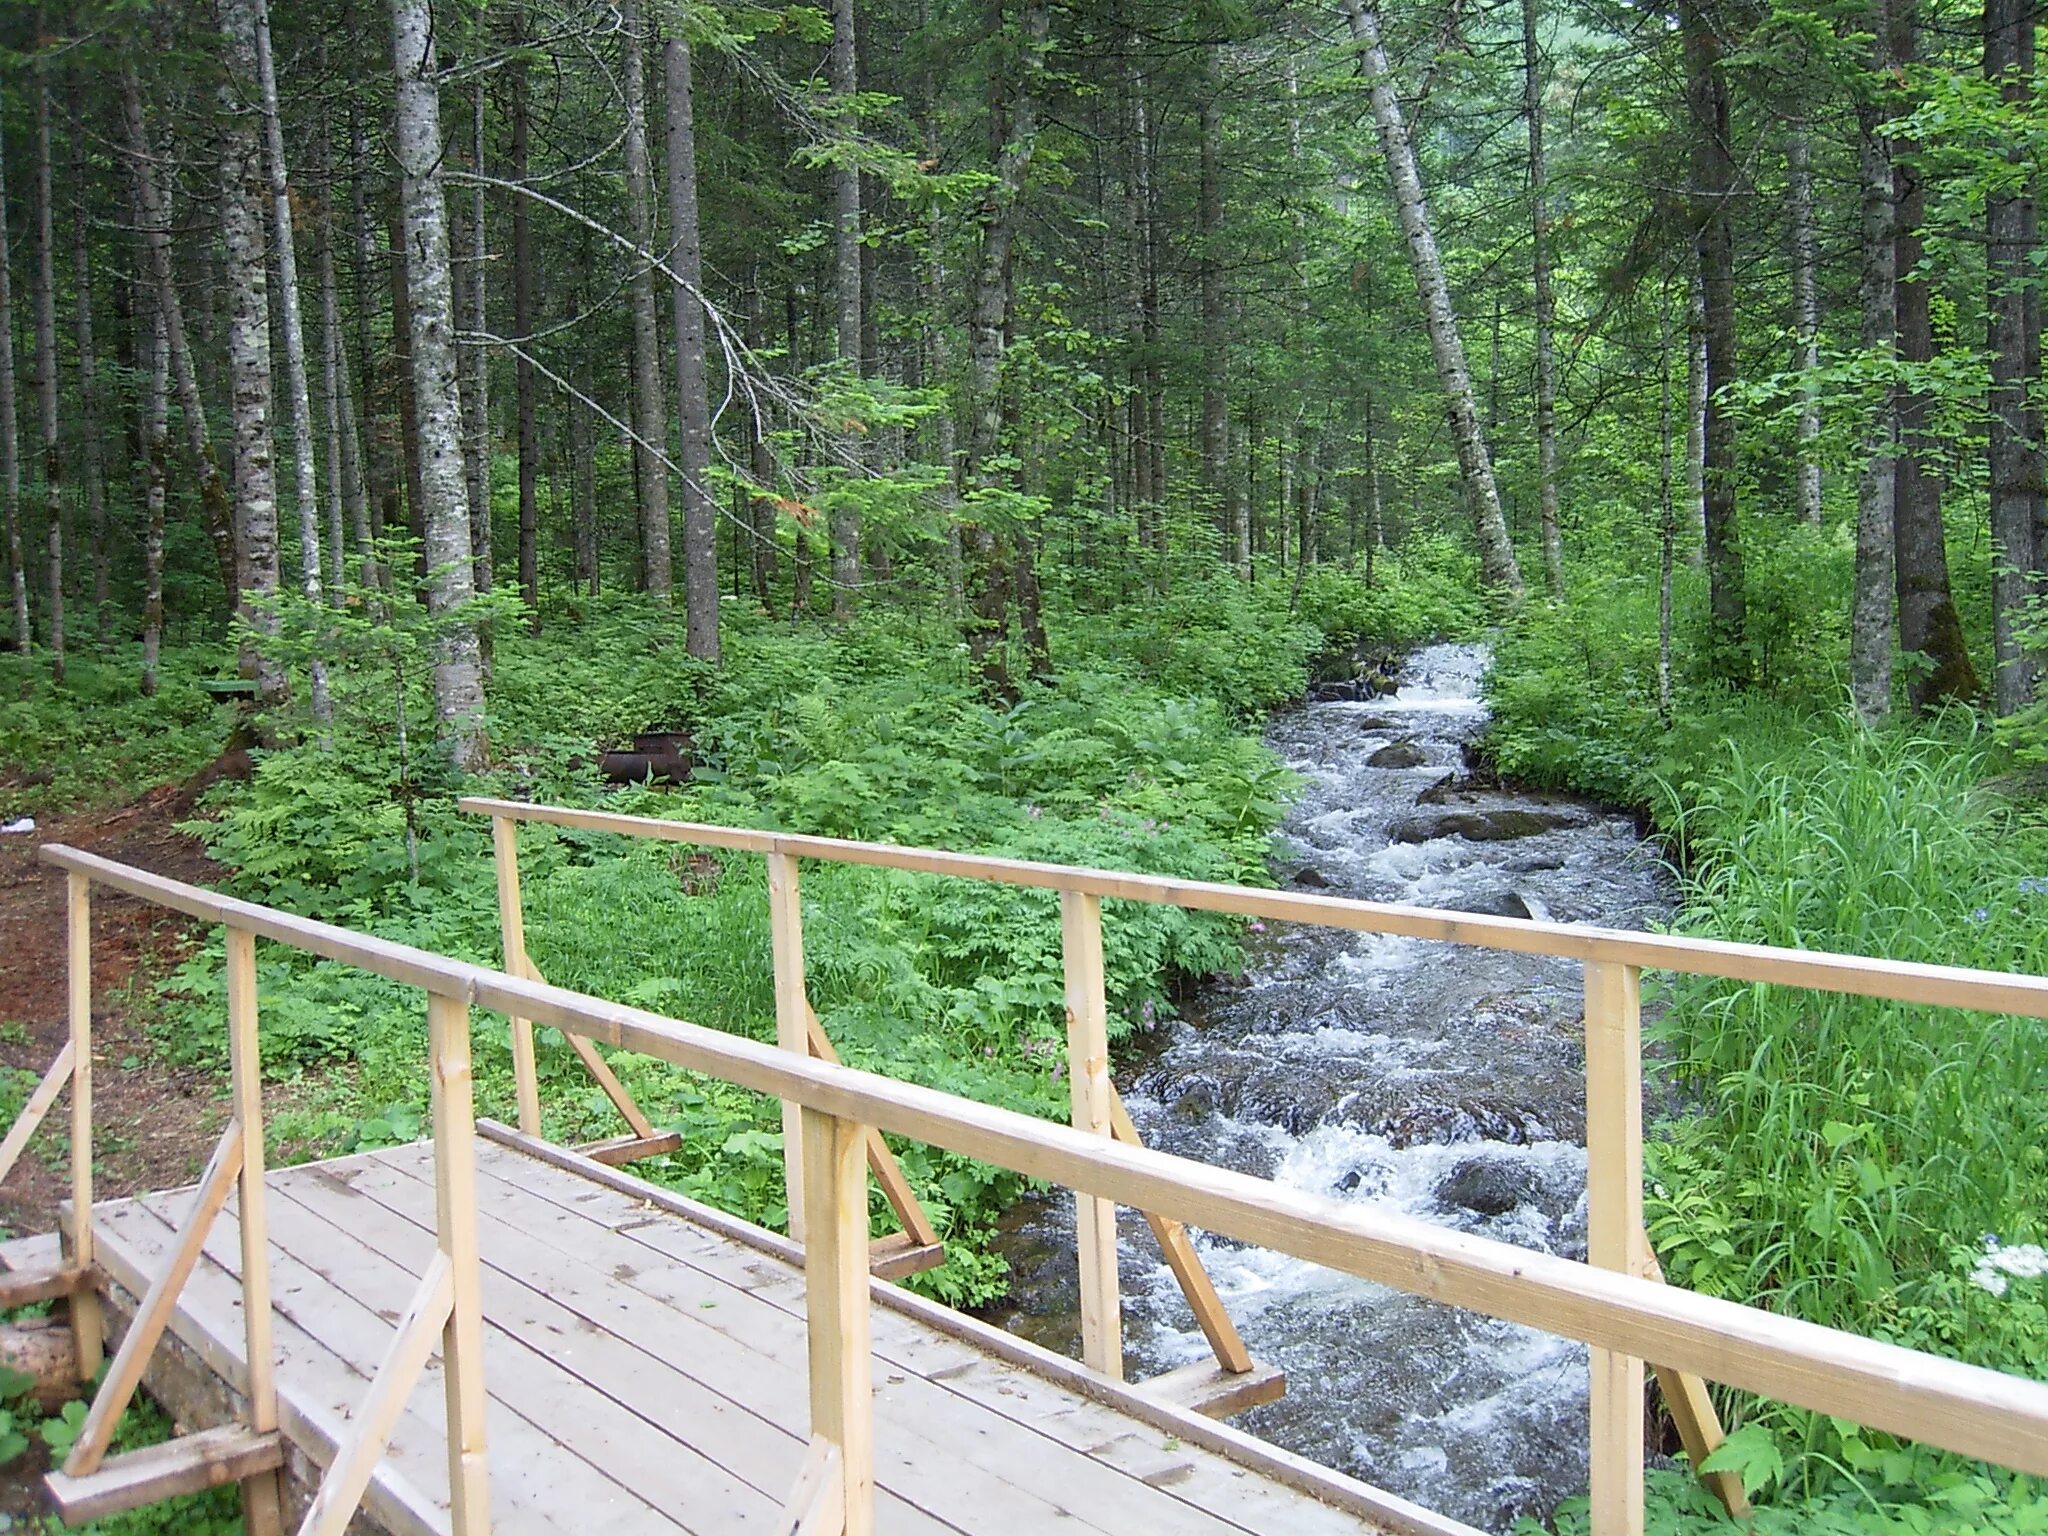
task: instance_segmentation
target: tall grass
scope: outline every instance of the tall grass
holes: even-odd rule
[[[1971,1279],[1988,1243],[2040,1242],[2048,1225],[2048,1027],[2040,1022],[1743,983],[1684,978],[1671,984],[1658,1038],[1697,1112],[1674,1121],[1652,1149],[1652,1237],[1677,1281],[1708,1291],[2023,1374],[2048,1376],[2048,1280],[2012,1285],[2000,1296]],[[1702,936],[2015,971],[2048,972],[2048,845],[1982,787],[1991,743],[1966,720],[1887,734],[1751,711],[1695,738],[1720,743],[1657,783],[1657,815],[1686,858],[1687,894],[1677,928]],[[1877,1451],[1840,1425],[1768,1412],[1816,1456],[1853,1462]]]

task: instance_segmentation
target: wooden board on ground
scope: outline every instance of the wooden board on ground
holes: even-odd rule
[[[495,1143],[477,1146],[492,1529],[503,1536],[551,1536],[594,1528],[636,1536],[717,1536],[774,1529],[799,1478],[809,1440],[803,1271],[785,1260]],[[1338,1536],[1384,1529],[886,1307],[873,1311],[877,1529],[893,1536],[1021,1536],[1057,1525],[1080,1536]],[[315,1464],[329,1461],[436,1249],[432,1149],[412,1145],[267,1174],[281,1429]],[[372,1483],[368,1508],[392,1531],[417,1536],[447,1512],[446,1415],[437,1359],[407,1399]],[[238,1295],[239,1235],[232,1206],[216,1222],[170,1327],[231,1382],[244,1380]],[[125,1286],[161,1267],[192,1197],[177,1192],[102,1205],[95,1214],[102,1261]]]

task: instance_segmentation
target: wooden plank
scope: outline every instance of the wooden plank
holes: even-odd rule
[[[248,1414],[248,1427],[260,1435],[278,1429],[264,1180],[265,1155],[256,963],[253,936],[245,929],[229,927],[225,945],[227,1003],[234,1124],[241,1138],[238,1201]],[[245,1536],[280,1536],[283,1524],[279,1482],[274,1468],[257,1468],[241,1483]]]
[[[1636,1268],[1643,1229],[1642,1111],[1639,973],[1628,967],[1589,962],[1585,968],[1585,1043],[1587,1082],[1588,1252],[1591,1264],[1625,1274]],[[1590,1352],[1591,1458],[1589,1513],[1590,1536],[1644,1536],[1644,1363],[1640,1357],[1598,1346]]]
[[[834,1529],[846,1536],[874,1536],[874,1441],[869,1303],[866,1130],[857,1124],[807,1110],[801,1115],[807,1263],[805,1278],[812,1438],[825,1438],[838,1452],[841,1470],[841,1518]]]
[[[809,1059],[809,1021],[810,1016],[802,931],[801,894],[798,867],[794,859],[772,854],[767,861],[768,891],[776,1020],[777,1047]],[[799,1106],[785,1098],[780,1107],[783,1132],[786,1219],[790,1237],[800,1243],[804,1241],[807,1206],[802,1185],[803,1172],[801,1119]]]
[[[1153,1151],[1132,1148],[908,1084],[796,1057],[792,1053],[241,902],[54,844],[37,850],[43,861],[193,915],[240,923],[257,933],[415,985],[471,995],[480,1005],[562,1027],[760,1092],[1187,1223],[1428,1298],[1524,1324],[2022,1471],[2048,1476],[2048,1386],[1443,1229],[1367,1205],[1348,1205]],[[2048,980],[1758,951],[1779,969],[1759,979],[2039,1016],[2048,1010]],[[1611,963],[1665,965],[1711,974],[1750,976],[1749,968],[1719,966],[1683,941],[1673,950],[1622,946],[1588,950]],[[1335,927],[1372,928],[1341,912],[1327,919]],[[1490,942],[1481,934],[1446,932],[1419,936]],[[1560,953],[1539,934],[1523,949]]]
[[[297,1356],[286,1359],[280,1405],[288,1420],[294,1394],[339,1404],[329,1447],[340,1444],[393,1340],[393,1322],[412,1304],[421,1278],[437,1256],[432,1164],[421,1166],[419,1221],[394,1224],[376,1202],[351,1195],[326,1166],[317,1164],[272,1175],[272,1234],[281,1332],[301,1342]],[[496,1460],[491,1489],[495,1530],[503,1536],[578,1536],[596,1521],[621,1536],[673,1536],[680,1526],[588,1459],[617,1441],[618,1425],[523,1339],[493,1328],[486,1344],[494,1374],[504,1378],[487,1405]],[[448,1444],[444,1362],[430,1358],[374,1476],[371,1497],[378,1520],[390,1523],[385,1506],[393,1494],[434,1511],[428,1530],[447,1536]],[[222,1307],[237,1251],[224,1214],[187,1295],[214,1281],[201,1299],[209,1311]],[[644,1481],[672,1499],[678,1496],[660,1472],[645,1472]],[[316,1210],[304,1198],[310,1189],[336,1196]],[[162,1226],[151,1196],[140,1212]],[[714,1496],[723,1490],[700,1476],[699,1486]],[[331,1448],[315,1458],[331,1462]]]
[[[1232,1371],[1215,1361],[1201,1361],[1140,1382],[1138,1390],[1159,1401],[1173,1404],[1187,1411],[1221,1419],[1282,1397],[1286,1390],[1286,1374],[1277,1367],[1262,1364],[1243,1372]]]
[[[895,1157],[879,1131],[868,1131],[867,1158],[869,1167],[896,1217],[910,1248],[925,1249],[940,1247],[940,1256],[932,1265],[944,1260],[939,1237]],[[822,1026],[814,1009],[806,1002],[806,1039],[810,1056],[837,1065],[841,1058]]]
[[[945,1245],[938,1243],[919,1245],[907,1232],[899,1232],[871,1241],[869,1248],[869,1268],[874,1277],[894,1281],[938,1267],[946,1258]]]
[[[509,1188],[490,1189],[494,1176],[479,1168],[485,1192],[480,1214],[493,1362],[503,1362],[493,1380],[510,1406],[536,1414],[577,1454],[614,1466],[642,1497],[688,1518],[695,1530],[753,1529],[772,1518],[801,1459],[807,1395],[799,1340],[782,1360],[748,1352],[727,1374],[747,1388],[732,1396],[705,1381],[704,1357],[733,1349],[696,1301],[665,1303],[619,1279],[620,1266],[650,1268],[661,1257],[541,1202],[534,1204],[573,1223],[579,1241],[565,1250],[506,1220]],[[346,1182],[301,1176],[279,1190],[281,1205],[301,1206],[325,1222],[346,1222],[400,1255],[432,1241],[431,1169],[398,1161],[403,1148],[349,1170]],[[936,1536],[946,1528],[891,1498],[887,1528]],[[392,1222],[409,1225],[410,1236],[393,1232]]]
[[[1110,1106],[1114,1093],[1109,1066],[1105,987],[1099,899],[1084,893],[1062,891],[1060,905],[1071,1117],[1074,1129],[1105,1138],[1113,1135]],[[1077,1191],[1075,1201],[1083,1363],[1114,1380],[1123,1378],[1116,1215],[1114,1202]]]
[[[280,1367],[280,1426],[285,1438],[318,1466],[331,1461],[372,1374],[373,1365],[355,1369],[293,1321],[293,1284],[280,1258],[275,1343]],[[232,1269],[238,1249],[230,1234],[209,1233],[206,1256],[187,1283],[168,1331],[189,1349],[205,1367],[237,1391],[245,1385],[239,1286]],[[423,1463],[396,1447],[374,1476],[365,1504],[378,1522],[397,1536],[447,1536],[440,1487],[442,1434],[410,1417],[403,1437],[415,1444],[431,1443],[436,1453]],[[133,1200],[102,1206],[96,1216],[101,1238],[99,1264],[114,1282],[133,1294],[141,1295],[176,1241],[176,1220]],[[499,1536],[569,1536],[524,1521],[502,1525]],[[379,1353],[390,1338],[389,1319],[373,1319]],[[309,1308],[324,1323],[332,1314],[328,1305]],[[323,1302],[334,1300],[333,1290],[321,1287]]]
[[[81,1291],[90,1288],[91,1273],[60,1260],[50,1264],[0,1274],[0,1310],[8,1310],[47,1300],[76,1297]]]
[[[1148,1212],[1143,1213],[1162,1253],[1215,1357],[1225,1371],[1235,1373],[1261,1372],[1262,1380],[1278,1383],[1274,1396],[1285,1394],[1285,1375],[1276,1368],[1256,1365],[1222,1302],[1182,1223]],[[1144,1144],[1119,1094],[1112,1083],[1110,1105],[1113,1131],[1117,1139],[1135,1147]]]
[[[580,1154],[607,1165],[619,1166],[643,1159],[669,1154],[680,1149],[683,1140],[679,1133],[663,1132],[648,1138],[630,1134],[582,1145],[574,1149]]]
[[[283,1438],[275,1431],[259,1432],[242,1425],[227,1425],[196,1432],[106,1459],[93,1474],[73,1478],[58,1470],[46,1475],[45,1484],[58,1516],[68,1525],[78,1525],[175,1497],[261,1477],[273,1482],[284,1460]]]
[[[500,1172],[487,1165],[479,1170],[486,1188],[496,1181],[485,1208],[517,1221],[521,1242],[497,1245],[506,1261],[535,1266],[536,1281],[560,1279],[561,1269],[540,1267],[530,1254],[548,1248],[675,1310],[645,1319],[625,1306],[603,1312],[613,1330],[672,1355],[680,1365],[735,1398],[786,1422],[801,1413],[774,1385],[788,1378],[800,1404],[803,1381],[790,1377],[790,1362],[807,1350],[805,1286],[788,1268],[754,1259],[716,1238],[634,1208],[627,1199],[605,1192],[593,1202],[569,1183],[511,1166]],[[1113,1536],[1160,1521],[1185,1536],[1234,1536],[1239,1529],[1172,1490],[1154,1489],[1093,1458],[1093,1451],[1132,1428],[1096,1406],[1066,1396],[1052,1412],[1064,1421],[1055,1430],[956,1391],[952,1375],[964,1361],[987,1364],[978,1354],[946,1340],[945,1380],[929,1380],[899,1347],[878,1347],[877,1445],[888,1454],[895,1491],[923,1500],[935,1467],[946,1469],[926,1507],[957,1522],[966,1509],[985,1530],[1000,1500],[1018,1531],[1038,1531],[1054,1515]],[[876,1327],[899,1335],[912,1325],[877,1312]],[[968,1481],[976,1468],[1002,1479],[992,1495],[980,1480]],[[908,1297],[892,1287],[871,1281],[873,1298]],[[1017,1374],[1005,1371],[1005,1392],[1016,1391]],[[689,1342],[677,1343],[677,1327],[688,1330]],[[1156,1452],[1160,1437],[1141,1431]],[[365,1179],[385,1177],[387,1163]]]
[[[140,1382],[149,1358],[177,1303],[178,1294],[199,1258],[206,1233],[229,1196],[241,1163],[244,1144],[240,1125],[231,1122],[210,1160],[166,1266],[150,1286],[95,1397],[61,1470],[74,1479],[95,1472],[107,1452],[116,1426]]]
[[[447,1414],[451,1536],[487,1536],[490,1518],[486,1445],[482,1301],[477,1226],[473,1090],[469,1007],[466,999],[436,994],[429,996],[430,1070],[439,1255],[446,1265],[450,1296],[442,1342]]]
[[[523,920],[523,909],[517,855],[517,828],[511,818],[492,817],[493,850],[505,972],[514,975],[528,975]],[[511,1016],[509,1022],[515,1085],[516,1115],[521,1130],[538,1137],[541,1129],[533,1024],[523,1017]]]
[[[298,1530],[298,1536],[343,1536],[363,1499],[367,1485],[455,1303],[452,1267],[445,1254],[437,1254],[398,1324],[389,1351],[379,1366],[346,1441],[339,1447]],[[457,1436],[449,1434],[451,1448],[457,1444]]]
[[[70,1263],[89,1272],[93,1264],[93,1169],[91,919],[90,879],[83,871],[67,871],[67,991],[68,1045],[72,1059],[70,1111]],[[94,1381],[104,1360],[104,1324],[97,1294],[86,1290],[75,1297],[71,1312],[80,1381]]]
[[[1725,1433],[1707,1385],[1697,1377],[1652,1362],[1651,1369],[1690,1462],[1697,1475],[1735,1520],[1745,1524],[1751,1516],[1751,1507],[1740,1476],[1733,1471],[1701,1472],[1697,1470],[1724,1441]],[[1635,1271],[1658,1284],[1666,1281],[1646,1230],[1640,1234]]]
[[[782,1511],[776,1530],[784,1536],[843,1536],[845,1525],[844,1469],[839,1447],[824,1436],[812,1436],[796,1482]]]
[[[1237,914],[1243,916],[1470,945],[1479,947],[1843,992],[1932,1005],[2048,1018],[2048,978],[1541,921],[1449,913],[1439,909],[1063,865],[699,824],[465,796],[457,805],[470,813],[689,844],[848,863]]]
[[[68,1038],[50,1067],[45,1073],[0,1145],[0,1182],[9,1175],[29,1141],[70,1079],[76,1051],[76,1043]]]

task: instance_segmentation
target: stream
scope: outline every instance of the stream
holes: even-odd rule
[[[1242,979],[1205,984],[1179,1018],[1123,1050],[1118,1084],[1148,1144],[1338,1199],[1375,1203],[1446,1226],[1573,1258],[1585,1254],[1581,973],[1575,963],[1385,936],[1274,926],[1254,933]],[[1286,1369],[1287,1395],[1233,1421],[1281,1446],[1494,1533],[1585,1488],[1588,1384],[1584,1347],[1201,1233],[1201,1255],[1255,1357]],[[1386,902],[1637,928],[1672,909],[1671,881],[1630,820],[1576,799],[1475,786],[1465,752],[1487,722],[1479,691],[1488,653],[1474,645],[1438,645],[1409,657],[1394,694],[1369,701],[1312,703],[1275,719],[1266,738],[1305,783],[1283,827],[1283,885]],[[1071,1197],[1027,1200],[1007,1219],[999,1247],[1014,1269],[1015,1291],[995,1320],[1050,1347],[1079,1352]],[[1206,1357],[1206,1346],[1138,1214],[1123,1211],[1120,1232],[1127,1376],[1138,1380]]]

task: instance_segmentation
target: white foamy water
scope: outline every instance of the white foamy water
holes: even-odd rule
[[[1583,1062],[1578,969],[1566,961],[1465,949],[1406,938],[1276,926],[1258,937],[1242,984],[1211,987],[1120,1079],[1134,1118],[1150,1144],[1311,1191],[1544,1251],[1580,1257],[1584,1248]],[[1581,1346],[1429,1303],[1292,1259],[1197,1234],[1207,1268],[1254,1355],[1287,1369],[1288,1395],[1235,1421],[1282,1445],[1468,1522],[1499,1532],[1585,1485],[1586,1362]],[[1396,695],[1371,702],[1312,704],[1275,721],[1268,741],[1306,780],[1283,831],[1295,850],[1282,869],[1300,887],[1399,903],[1635,927],[1670,908],[1667,885],[1628,821],[1575,801],[1474,787],[1464,780],[1464,751],[1486,723],[1479,691],[1487,654],[1477,646],[1430,646],[1409,659]],[[1140,1218],[1126,1212],[1122,1247],[1128,1374],[1139,1379],[1204,1357],[1207,1348]],[[1076,1346],[1071,1203],[1049,1201],[1017,1225],[1005,1247],[1020,1277],[1007,1325],[1070,1350]],[[1367,759],[1399,745],[1383,767]]]

